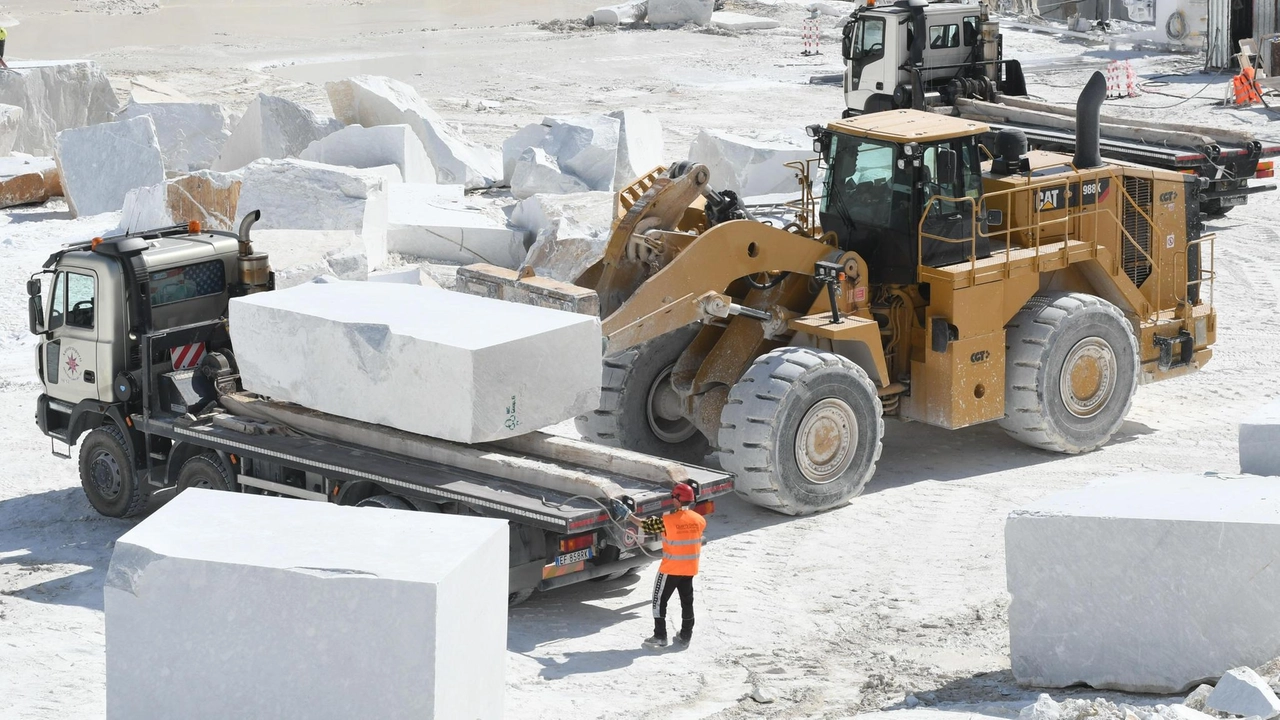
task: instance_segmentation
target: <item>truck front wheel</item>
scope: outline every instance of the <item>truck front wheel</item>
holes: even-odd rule
[[[82,444],[79,459],[82,486],[89,501],[96,511],[107,517],[126,518],[137,514],[145,508],[146,498],[129,455],[127,441],[122,432],[113,425],[104,425],[89,432]]]

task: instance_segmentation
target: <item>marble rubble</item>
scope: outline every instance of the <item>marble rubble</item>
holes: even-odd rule
[[[1046,694],[1040,694],[1035,703],[1025,706],[1018,714],[1018,720],[1213,720],[1212,716],[1180,704],[1145,706],[1137,706],[1113,702],[1103,698],[1070,697],[1059,703]]]
[[[733,12],[718,11],[713,13],[710,22],[712,27],[730,31],[739,31],[763,29],[771,29],[779,27],[781,23],[775,19]]]
[[[1249,667],[1239,667],[1229,671],[1222,676],[1205,702],[1206,708],[1243,717],[1256,717],[1268,720],[1280,714],[1280,700],[1265,680]]]
[[[563,171],[557,160],[541,148],[531,147],[524,150],[516,162],[510,182],[512,195],[518,199],[524,199],[540,193],[573,193],[589,191],[589,187],[579,179]]]
[[[0,209],[19,205],[45,202],[51,198],[63,194],[60,174],[56,161],[52,158],[18,154],[13,156],[0,158]]]
[[[408,124],[422,142],[436,170],[438,182],[442,184],[463,184],[468,189],[487,188],[501,181],[502,161],[499,153],[466,139],[425,102],[412,87],[405,83],[386,77],[365,75],[325,84],[335,117],[350,125],[374,126]]]
[[[811,141],[800,132],[761,139],[748,138],[720,131],[703,129],[691,144],[689,160],[707,165],[711,173],[710,186],[717,190],[730,190],[742,197],[780,193],[799,193],[799,187],[795,170],[785,166],[785,162],[800,161],[815,157]]]
[[[166,171],[181,173],[210,169],[219,156],[223,147],[231,136],[230,121],[226,113],[220,105],[209,103],[144,103],[132,102],[119,114],[118,120],[146,115],[154,121]]]
[[[1280,501],[1273,478],[1138,473],[1094,482],[1085,487],[1055,494],[1010,513],[1005,529],[1011,661],[1014,678],[1023,685],[1058,688],[1083,683],[1098,688],[1151,693],[1178,693],[1234,667],[1260,665],[1280,655],[1280,569],[1274,565],[1272,549],[1280,542]]]
[[[342,128],[343,124],[335,119],[321,119],[309,110],[282,98],[260,94],[248,107],[223,147],[219,156],[212,166],[213,170],[224,172],[238,170],[260,159],[280,159],[296,157],[312,143]]]
[[[180,718],[187,720],[282,717],[334,720],[360,717],[495,720],[503,717],[507,655],[508,528],[505,520],[392,510],[376,510],[196,488],[186,490],[116,540],[104,589],[107,719]]]
[[[510,186],[515,168],[517,162],[528,148],[542,148],[551,130],[548,126],[540,124],[530,124],[521,129],[502,143],[503,171],[503,184]]]
[[[714,0],[649,0],[646,18],[649,24],[656,27],[669,26],[677,26],[689,23],[700,25],[706,25],[710,23],[714,8]]]
[[[379,268],[387,257],[388,190],[400,184],[399,169],[393,166],[363,169],[335,166],[294,159],[257,161],[245,168],[238,206],[241,214],[261,209],[262,216],[256,227],[264,229],[343,230],[355,232],[363,238],[369,268]]]
[[[0,104],[0,157],[9,157],[12,153],[20,131],[23,114],[22,107]]]
[[[561,169],[581,180],[589,190],[613,191],[618,161],[621,123],[618,119],[604,115],[548,117],[542,121],[550,130],[544,145],[549,155],[553,155]]]
[[[620,121],[620,135],[614,185],[613,190],[621,190],[639,177],[664,163],[664,147],[661,123],[655,115],[634,109],[627,109],[608,113],[608,116]]]
[[[533,237],[533,241],[523,265],[533,269],[536,275],[570,283],[601,259],[609,239],[613,223],[614,195],[605,191],[559,195],[535,195],[519,203],[513,211],[510,220],[512,226],[526,230]]]
[[[365,282],[305,285],[231,300],[229,328],[246,390],[333,414],[456,442],[479,443],[515,436],[569,419],[599,406],[602,332],[598,318],[406,284]],[[294,348],[294,352],[280,353],[280,347]]]
[[[434,192],[431,186],[406,184],[392,187],[389,197],[386,238],[388,251],[432,260],[463,264],[482,262],[510,268],[518,267],[525,257],[525,233],[484,212],[477,201],[442,196]]]
[[[368,168],[394,165],[400,169],[403,181],[407,183],[436,183],[436,171],[421,141],[408,125],[387,125],[367,128],[359,125],[352,125],[312,143],[299,155],[300,159],[321,163],[359,168]]]
[[[64,130],[57,135],[55,154],[69,208],[74,216],[85,216],[121,210],[129,191],[162,183],[165,179],[163,161],[152,118],[143,116],[120,121]]]
[[[644,21],[647,14],[648,0],[631,0],[617,5],[599,8],[594,11],[590,17],[590,24],[603,26],[624,25],[631,25]]]
[[[11,61],[8,71],[0,72],[0,104],[21,107],[23,119],[12,150],[33,155],[53,155],[55,148],[56,135],[61,131],[111,121],[119,110],[119,102],[105,72],[95,63],[87,61]]]
[[[357,281],[369,279],[370,271],[365,242],[361,235],[351,230],[260,229],[260,223],[254,227],[251,235],[255,251],[268,253],[278,289],[293,287],[327,275],[343,280]]]
[[[1238,439],[1241,472],[1245,473],[1268,476],[1280,476],[1280,399],[1276,399],[1256,411],[1240,423]]]
[[[237,207],[242,184],[236,175],[202,170],[168,180],[161,184],[130,191],[125,197],[120,228],[129,232],[158,228],[197,220],[205,230],[237,230]]]

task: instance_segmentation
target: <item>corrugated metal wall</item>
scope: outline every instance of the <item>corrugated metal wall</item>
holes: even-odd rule
[[[1233,50],[1230,35],[1231,24],[1230,19],[1231,0],[1209,0],[1208,4],[1207,25],[1207,33],[1208,37],[1206,67],[1212,69],[1228,67]],[[1277,0],[1258,0],[1255,5],[1264,5]]]
[[[1277,4],[1280,4],[1280,0],[1253,0],[1253,35],[1262,65],[1269,75],[1273,75],[1275,71],[1271,63],[1272,44],[1264,39],[1269,35],[1280,32],[1280,28],[1277,24],[1278,19]]]

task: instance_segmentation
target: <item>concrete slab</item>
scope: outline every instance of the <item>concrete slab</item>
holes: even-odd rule
[[[57,135],[56,157],[66,198],[74,216],[85,216],[122,210],[128,191],[162,183],[165,179],[163,160],[152,118],[144,116],[121,121],[65,130]]]
[[[515,436],[568,419],[598,406],[600,392],[601,336],[598,318],[411,285],[367,282],[306,285],[232,300],[230,312],[230,331],[246,390],[336,415],[457,442],[477,443]]]
[[[505,688],[508,552],[507,521],[406,511],[351,507],[190,488],[117,539],[104,587],[107,719],[160,718],[303,717],[316,719],[368,717],[371,708],[384,718],[502,718]],[[183,670],[217,667],[216,674]]]
[[[1276,399],[1259,409],[1241,422],[1239,430],[1239,458],[1242,473],[1270,476],[1280,476],[1280,399]]]
[[[1231,668],[1260,665],[1280,655],[1280,572],[1273,551],[1280,542],[1280,497],[1273,478],[1180,475],[1141,473],[1093,482],[1085,488],[1055,494],[1011,513],[1005,527],[1012,670],[1020,684],[1059,688],[1082,682],[1097,688],[1156,693],[1180,693]]]

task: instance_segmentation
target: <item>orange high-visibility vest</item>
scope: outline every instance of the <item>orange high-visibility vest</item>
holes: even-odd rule
[[[659,569],[661,573],[680,576],[695,576],[698,571],[700,553],[706,521],[700,514],[688,509],[682,509],[663,517],[663,557]]]
[[[1234,103],[1238,106],[1245,106],[1257,102],[1261,102],[1260,94],[1255,79],[1255,70],[1251,67],[1245,67],[1233,80]]]

